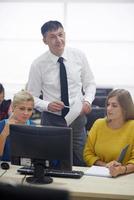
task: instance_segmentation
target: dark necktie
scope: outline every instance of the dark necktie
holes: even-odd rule
[[[58,61],[60,64],[60,77],[61,93],[61,101],[63,101],[65,106],[70,106],[69,105],[68,92],[68,86],[67,77],[66,70],[65,66],[63,62],[63,58],[61,56],[58,60]],[[69,109],[70,108],[66,108],[64,107],[62,110],[62,115],[64,118],[67,113],[68,113]]]

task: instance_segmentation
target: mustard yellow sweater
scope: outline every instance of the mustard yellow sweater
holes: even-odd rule
[[[117,160],[122,149],[123,148],[128,144],[129,144],[129,148],[128,149],[125,157],[122,164],[126,164],[130,163],[134,164],[134,120],[130,120],[124,124],[121,128],[117,129],[112,129],[108,127],[106,122],[106,118],[102,118],[104,119],[98,119],[93,125],[88,134],[88,137],[85,145],[84,152],[84,159],[87,165],[90,166],[94,164],[96,160],[100,159],[102,161],[107,163],[113,160]]]

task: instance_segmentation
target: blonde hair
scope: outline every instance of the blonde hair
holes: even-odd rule
[[[123,112],[124,118],[125,121],[133,119],[132,120],[134,119],[134,105],[133,100],[130,93],[128,93],[130,92],[124,89],[116,89],[112,91],[108,94],[106,101],[106,107],[107,109],[108,100],[112,97],[117,97],[117,99],[121,107]]]
[[[14,95],[12,103],[12,106],[15,107],[21,103],[25,101],[29,101],[33,102],[33,107],[34,105],[34,99],[32,95],[27,91],[26,90],[22,90],[18,92]]]

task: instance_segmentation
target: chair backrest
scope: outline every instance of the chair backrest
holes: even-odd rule
[[[93,102],[92,103],[92,111],[88,114],[87,115],[87,121],[86,126],[85,126],[87,131],[89,131],[95,121],[99,118],[103,118],[105,115],[105,103],[107,96],[109,93],[109,92],[113,90],[113,88],[97,88],[96,91],[95,98]]]
[[[42,187],[37,186],[39,187],[32,185],[34,186],[18,185],[14,185],[2,183],[0,183],[0,199],[3,200],[7,199],[22,200],[31,200],[29,199],[36,200],[69,200],[69,192],[65,190],[53,189]]]

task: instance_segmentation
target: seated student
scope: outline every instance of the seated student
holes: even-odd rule
[[[2,84],[0,82],[0,120],[5,119],[9,117],[11,113],[11,99],[6,100],[5,98],[4,100],[5,96],[5,90]]]
[[[106,100],[106,117],[101,119],[97,119],[90,130],[88,136],[85,146],[83,156],[87,166],[97,165],[102,166],[109,168],[110,174],[114,177],[123,174],[134,172],[134,106],[132,98],[129,92],[123,89],[117,89],[110,92]],[[121,151],[128,143],[129,145],[126,154],[122,163],[120,163],[117,161]]]
[[[25,91],[21,91],[17,93],[16,93],[13,99],[12,106],[12,115],[7,119],[1,120],[0,123],[0,154],[1,160],[4,160],[9,161],[10,159],[10,150],[9,129],[9,125],[12,124],[25,124],[29,125],[34,124],[30,119],[31,116],[33,111],[34,105],[34,101],[33,97],[29,92]]]

